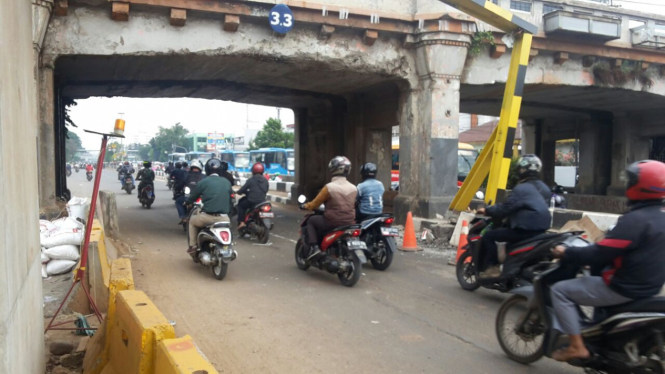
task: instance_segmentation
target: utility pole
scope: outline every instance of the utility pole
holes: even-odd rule
[[[282,121],[281,120],[281,116],[280,113],[281,115],[280,111],[281,113],[281,108],[277,108],[277,116],[278,120]]]

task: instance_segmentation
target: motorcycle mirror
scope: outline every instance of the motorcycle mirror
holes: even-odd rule
[[[300,195],[298,198],[298,202],[301,204],[305,203],[306,201],[306,197],[304,195]]]
[[[189,187],[185,187],[184,191],[185,193],[186,194],[190,194],[190,189]]]
[[[484,193],[481,191],[477,191],[475,195],[477,199],[481,199],[480,200],[484,199]]]

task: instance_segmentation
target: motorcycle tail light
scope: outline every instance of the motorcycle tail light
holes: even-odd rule
[[[264,212],[270,212],[271,210],[271,205],[266,205],[261,208],[261,210]]]
[[[201,198],[198,198],[196,201],[196,203],[201,203]]]
[[[231,198],[234,199],[235,198],[235,194],[231,194]]]
[[[227,231],[221,231],[220,233],[220,237],[221,237],[223,242],[226,242],[230,240],[230,233]]]
[[[392,217],[385,219],[384,222],[386,225],[390,225],[393,224],[394,220],[394,218]]]
[[[352,231],[351,236],[355,237],[359,237],[361,233],[361,230],[357,229]]]

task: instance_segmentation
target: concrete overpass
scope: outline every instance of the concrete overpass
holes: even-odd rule
[[[410,210],[421,217],[444,213],[456,190],[456,156],[459,112],[498,115],[508,68],[510,41],[500,32],[436,0],[285,1],[294,12],[296,27],[286,35],[274,34],[267,23],[272,1],[102,0],[57,0],[41,2],[43,8],[53,12],[40,51],[41,130],[40,135],[41,206],[50,206],[67,191],[64,173],[64,105],[68,100],[96,96],[161,97],[197,97],[294,108],[296,115],[296,182],[293,195],[303,192],[311,196],[326,180],[325,165],[334,154],[346,154],[356,166],[369,160],[380,165],[379,178],[389,186],[390,172],[391,127],[400,125],[401,191],[395,203],[398,216]],[[658,109],[665,105],[664,53],[659,50],[658,23],[665,19],[581,1],[525,1],[495,0],[501,7],[525,9],[530,4],[528,12],[512,10],[539,27],[526,79],[522,117],[525,121],[524,149],[543,156],[546,181],[553,182],[555,140],[574,137],[581,139],[582,164],[577,193],[599,195],[621,193],[618,173],[627,162],[648,157],[650,138],[665,135]],[[496,45],[490,48],[476,45],[477,31],[492,31]],[[467,52],[481,48],[478,56]]]

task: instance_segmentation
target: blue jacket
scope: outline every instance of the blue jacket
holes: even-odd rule
[[[385,189],[384,188],[383,183],[375,179],[371,178],[361,183],[357,186],[358,192],[356,199],[358,204],[359,211],[363,214],[381,214],[383,211],[383,197]]]
[[[510,227],[514,229],[519,229],[533,231],[544,231],[550,228],[551,222],[551,215],[549,211],[548,202],[551,197],[551,191],[540,179],[530,179],[515,186],[511,193],[504,202],[492,206],[486,207],[486,212],[490,217],[502,219],[508,217],[510,221]]]

